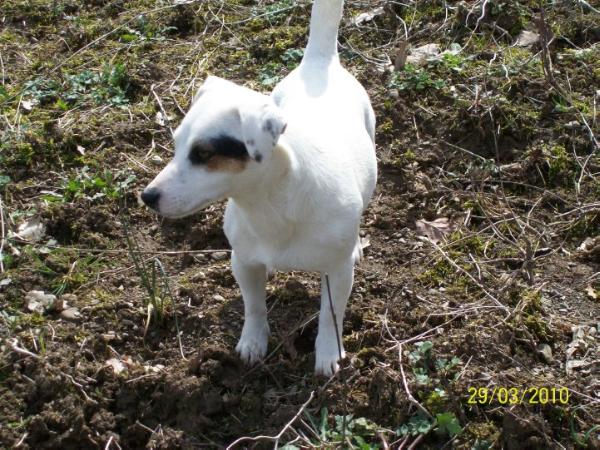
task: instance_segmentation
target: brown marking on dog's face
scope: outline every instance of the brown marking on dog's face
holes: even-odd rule
[[[241,160],[216,154],[210,158],[205,165],[207,170],[211,172],[221,171],[222,172],[240,173],[246,168],[247,160]]]
[[[238,140],[228,136],[217,136],[219,137],[209,139],[206,141],[197,141],[191,147],[188,157],[193,165],[201,166],[205,166],[208,171],[222,171],[238,173],[244,170],[249,159],[249,155],[244,143]]]

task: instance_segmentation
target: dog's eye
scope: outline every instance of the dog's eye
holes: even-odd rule
[[[199,144],[194,144],[191,148],[189,155],[189,160],[194,164],[205,164],[214,154],[213,150],[203,145]]]

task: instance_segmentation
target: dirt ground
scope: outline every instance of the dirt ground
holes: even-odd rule
[[[222,229],[223,203],[179,221],[158,218],[139,204],[137,194],[172,156],[172,133],[208,73],[267,92],[299,62],[306,40],[310,3],[296,0],[85,0],[4,0],[0,9],[0,190],[2,226],[0,293],[0,447],[40,449],[313,448],[428,448],[497,449],[600,448],[600,161],[598,105],[600,101],[600,7],[599,1],[518,2],[504,1],[347,1],[340,36],[341,61],[368,89],[377,117],[378,188],[361,227],[365,248],[344,322],[344,343],[348,354],[340,374],[330,380],[313,376],[319,289],[317,274],[277,273],[268,284],[268,306],[272,334],[265,363],[246,368],[233,352],[243,324],[243,306],[229,263],[230,250]]]

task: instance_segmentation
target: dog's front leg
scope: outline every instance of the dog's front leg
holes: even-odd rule
[[[253,363],[263,358],[266,354],[268,342],[269,328],[267,320],[266,297],[265,289],[266,283],[266,267],[260,264],[252,265],[246,263],[238,258],[234,250],[232,254],[232,267],[233,273],[240,287],[244,304],[244,323],[242,333],[236,349],[244,362]]]
[[[340,351],[343,359],[344,354],[342,337],[343,325],[343,318],[346,306],[351,290],[353,282],[354,269],[352,260],[348,260],[336,267],[336,269],[329,272],[329,283],[332,299],[333,309],[337,324],[338,335],[336,338],[336,327],[333,320],[325,273],[321,277],[321,305],[319,319],[319,327],[316,342],[316,356],[315,373],[329,376],[337,371]],[[338,349],[338,337],[340,346]]]

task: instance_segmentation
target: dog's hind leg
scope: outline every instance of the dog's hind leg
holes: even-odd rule
[[[329,290],[324,273],[321,277],[321,302],[318,333],[315,348],[316,352],[315,373],[330,376],[338,370],[339,366],[338,362],[340,353],[343,359],[345,354],[342,341],[343,319],[346,306],[352,288],[354,272],[354,258],[350,257],[328,273],[329,277]],[[335,326],[333,321],[331,304],[336,320]],[[331,303],[329,299],[329,291],[331,292]]]
[[[232,255],[232,267],[233,273],[240,287],[244,304],[244,324],[240,339],[236,348],[242,360],[249,363],[253,363],[263,358],[266,354],[268,342],[269,328],[267,320],[266,297],[265,289],[267,274],[266,267],[260,264],[254,265],[247,264],[238,257],[234,251]]]

